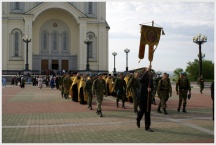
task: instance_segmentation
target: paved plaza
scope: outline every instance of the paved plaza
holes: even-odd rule
[[[2,143],[214,143],[214,122],[212,119],[212,102],[209,88],[205,88],[202,95],[199,92],[199,87],[192,87],[192,96],[190,100],[188,100],[187,109],[188,113],[177,112],[178,102],[178,97],[175,91],[173,91],[173,95],[167,103],[168,108],[167,109],[168,115],[160,114],[156,112],[157,105],[152,105],[151,122],[151,127],[154,132],[149,132],[145,131],[143,118],[141,121],[141,128],[137,128],[136,123],[136,115],[133,111],[133,104],[129,102],[126,102],[126,109],[116,108],[115,98],[111,96],[105,97],[102,106],[104,117],[99,117],[96,113],[96,104],[94,99],[93,110],[89,110],[86,105],[81,105],[77,102],[72,102],[72,100],[62,98],[59,90],[44,87],[41,89],[28,85],[23,89],[17,86],[13,86],[7,85],[7,87],[2,87]],[[157,97],[155,102],[158,104],[159,100]]]

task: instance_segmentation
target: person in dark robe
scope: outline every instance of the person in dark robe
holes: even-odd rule
[[[58,88],[59,90],[59,75],[58,75],[55,80],[57,90]]]
[[[77,102],[78,102],[78,86],[79,88],[78,83],[76,83],[72,86],[72,88],[73,96],[72,101]],[[81,77],[78,73],[77,75],[77,79],[76,77],[77,81],[78,82],[80,82],[81,78]]]
[[[150,127],[151,123],[151,117],[150,119],[151,112],[152,92],[154,90],[153,81],[153,77],[151,71],[151,65],[149,65],[149,66],[145,72],[144,73],[139,79],[140,83],[140,89],[138,91],[137,100],[139,105],[139,109],[140,109],[137,114],[137,127],[140,128],[140,122],[143,117],[144,113],[145,115],[145,130],[150,132],[154,132],[153,131]]]

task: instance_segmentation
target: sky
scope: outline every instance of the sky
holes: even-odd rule
[[[214,61],[214,17],[215,19],[214,10],[214,1],[197,2],[163,1],[165,2],[157,1],[137,1],[133,2],[125,1],[116,2],[112,1],[107,1],[106,6],[106,20],[110,27],[109,34],[109,72],[113,71],[114,65],[114,57],[111,52],[117,52],[116,61],[115,63],[116,71],[126,71],[126,54],[123,50],[127,48],[131,50],[128,54],[128,66],[129,70],[147,66],[149,65],[148,54],[148,45],[146,48],[144,59],[143,58],[139,64],[138,54],[140,41],[140,24],[148,23],[146,24],[150,26],[152,21],[164,29],[165,35],[161,35],[159,44],[155,52],[152,64],[152,68],[157,71],[173,71],[177,68],[181,68],[185,71],[188,62],[192,62],[196,59],[198,59],[199,47],[196,43],[193,43],[193,37],[198,35],[200,33],[205,36],[207,36],[207,43],[202,44],[202,51],[205,55],[204,59]]]
[[[214,28],[215,22],[214,24],[215,17],[214,12],[216,12],[214,6],[215,5],[214,0],[195,0],[177,0],[137,0],[133,1],[123,0],[106,0],[106,11],[106,20],[110,27],[109,34],[109,55],[109,71],[112,72],[114,67],[114,57],[111,52],[117,52],[116,61],[115,63],[116,71],[125,71],[126,67],[126,54],[123,50],[127,48],[131,50],[128,55],[128,66],[129,70],[147,66],[149,65],[148,56],[148,46],[146,46],[145,56],[139,64],[138,52],[140,41],[140,24],[148,23],[149,26],[153,20],[156,26],[158,25],[164,29],[165,35],[161,35],[159,44],[155,52],[152,64],[152,68],[158,71],[173,71],[177,68],[181,68],[185,70],[188,62],[192,62],[196,59],[198,59],[199,48],[197,44],[193,43],[193,37],[200,33],[203,35],[207,36],[207,43],[202,44],[202,51],[205,55],[204,59],[214,61],[214,53],[215,55],[214,46],[214,32],[216,32]],[[87,0],[79,0],[83,2]]]

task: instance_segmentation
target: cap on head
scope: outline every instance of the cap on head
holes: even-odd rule
[[[185,76],[186,75],[185,72],[181,72],[181,75]]]
[[[124,75],[124,73],[120,73],[120,75]]]

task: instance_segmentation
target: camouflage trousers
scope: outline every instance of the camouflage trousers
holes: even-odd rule
[[[101,106],[103,99],[103,95],[105,94],[101,93],[97,93],[96,96],[97,109],[100,110],[101,110]]]
[[[61,94],[63,97],[64,93],[64,88],[65,87],[61,86]]]
[[[179,91],[179,106],[181,106],[182,105],[182,101],[183,101],[183,106],[186,106],[187,102],[187,90],[185,91],[186,90],[183,91]]]
[[[87,91],[86,94],[87,92],[88,102],[89,105],[92,104],[92,100],[93,96],[92,91]]]
[[[63,93],[65,97],[68,97],[69,93],[69,89],[71,88],[64,88]]]
[[[204,84],[200,84],[200,91],[201,93],[204,89]]]
[[[166,109],[166,103],[169,97],[169,94],[167,92],[163,91],[162,92],[161,91],[159,95],[160,97],[159,108],[162,107],[164,109]]]
[[[132,90],[131,93],[132,91],[133,104],[134,109],[137,109],[138,107],[137,94],[137,90]]]

